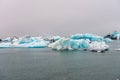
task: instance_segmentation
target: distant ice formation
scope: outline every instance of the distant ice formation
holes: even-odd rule
[[[50,43],[49,42],[42,39],[43,38],[36,37],[27,36],[19,38],[14,37],[10,38],[9,37],[5,39],[4,38],[2,43],[0,43],[0,47],[2,48],[7,47],[5,48],[9,47],[7,48],[12,47],[10,48],[17,47],[22,47],[33,48],[37,48],[48,47],[46,46]]]
[[[83,39],[87,39],[91,41],[98,41],[98,42],[102,41],[107,42],[111,42],[112,40],[108,38],[104,38],[104,37],[92,34],[91,34],[85,33],[87,34],[76,34],[71,36],[71,39],[76,39],[74,40]]]
[[[104,37],[105,38],[109,38],[113,40],[120,40],[120,33],[116,31],[115,31],[111,34],[109,34]]]

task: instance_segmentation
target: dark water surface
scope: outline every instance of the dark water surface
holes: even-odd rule
[[[0,51],[0,80],[119,80],[120,78],[120,51],[114,51],[114,49],[120,47],[120,42],[117,41],[110,44],[110,48],[111,47],[109,51],[105,53],[98,53],[86,51],[55,51],[48,48],[36,48],[38,49],[32,48],[5,48],[7,49],[1,48]]]

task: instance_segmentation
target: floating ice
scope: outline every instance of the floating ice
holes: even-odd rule
[[[99,42],[95,41],[90,43],[90,47],[89,50],[97,52],[100,52],[105,51],[109,49],[109,46],[104,42]]]
[[[2,42],[10,42],[12,40],[10,39],[12,38],[8,37],[4,39],[2,39]]]
[[[108,50],[109,46],[104,42],[105,40],[103,37],[95,35],[89,34],[75,34],[77,35],[73,35],[69,38],[64,38],[64,37],[57,41],[47,46],[50,47],[53,49],[60,50],[87,50],[99,52],[103,51]],[[108,40],[106,39],[106,41],[110,41]]]
[[[53,39],[56,41],[60,39],[62,37],[58,36],[53,36]]]
[[[104,40],[103,41],[107,43],[109,43],[113,41],[109,38],[104,38]]]
[[[105,39],[103,37],[91,34],[86,34],[88,33],[84,34],[76,34],[71,36],[71,39],[89,39],[91,41],[101,41]]]
[[[46,41],[41,38],[37,37],[34,37],[26,36],[24,37],[18,38],[16,38],[12,37],[14,38],[9,38],[5,39],[1,44],[0,42],[0,47],[4,47],[2,48],[7,47],[22,47],[33,48],[37,48],[48,47],[46,46],[50,43]]]
[[[111,42],[112,40],[107,38],[103,38],[103,37],[92,34],[91,34],[85,33],[87,34],[76,34],[71,36],[71,39],[76,39],[74,40],[83,39],[87,39],[91,41],[98,41],[98,42],[102,41],[107,42]]]
[[[8,48],[12,47],[12,44],[10,43],[0,43],[0,48]]]
[[[50,47],[54,49],[61,50],[68,50],[81,49],[85,49],[89,47],[88,41],[86,40],[80,39],[82,40],[75,40],[67,38],[63,38],[65,37],[62,38],[59,40],[49,45],[48,47]]]
[[[95,41],[93,42],[89,42],[89,40],[79,39],[81,40],[76,40],[64,38],[59,39],[61,40],[56,41],[56,42],[49,45],[47,46],[50,47],[53,49],[60,50],[87,50],[99,52],[107,50],[109,47],[106,43],[105,45],[105,42],[99,42]]]
[[[109,38],[113,40],[120,40],[120,33],[116,31],[115,31],[111,34],[109,34],[105,36],[105,38]]]
[[[101,51],[105,50],[109,48],[109,46],[105,44],[105,42],[109,42],[111,40],[106,38],[105,40],[103,37],[91,34],[76,34],[74,35],[73,35],[69,38],[63,38],[65,37],[61,38],[60,36],[54,36],[50,38],[33,37],[29,36],[19,37],[21,38],[15,37],[16,36],[9,38],[11,37],[9,37],[5,39],[2,40],[4,41],[0,43],[0,47],[7,48],[8,46],[8,48],[10,47],[15,48],[13,47],[17,48],[15,47],[20,48],[24,47],[31,48],[37,48],[48,47],[46,46],[53,48],[51,49],[62,50],[86,50],[97,51]]]

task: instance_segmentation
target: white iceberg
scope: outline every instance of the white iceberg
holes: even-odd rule
[[[89,50],[95,52],[103,52],[108,50],[109,49],[109,45],[108,45],[104,42],[99,42],[95,41],[93,42],[92,42],[89,44],[90,46]]]
[[[19,47],[23,48],[21,47],[34,48],[40,48],[47,47],[49,43],[49,42],[46,41],[41,38],[37,37],[36,37],[24,36],[26,37],[16,38],[12,38],[11,37],[9,42],[8,40],[10,39],[6,39],[8,41],[3,42],[0,43],[0,47],[6,48],[7,47],[12,47],[16,48],[17,47],[18,48]]]
[[[8,48],[12,47],[12,44],[8,42],[7,43],[3,42],[4,43],[0,43],[0,48]]]
[[[27,37],[20,38],[17,42],[13,43],[15,44],[15,47],[23,47],[34,48],[38,48],[47,47],[48,43],[48,42],[38,37],[31,37],[25,36]]]

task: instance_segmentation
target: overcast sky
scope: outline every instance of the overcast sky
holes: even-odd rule
[[[120,31],[120,0],[0,0],[0,37],[5,37],[14,35],[21,36],[28,34],[36,36],[37,35],[43,35],[47,34],[52,35],[67,35],[77,33],[93,33],[101,35],[106,34],[115,30],[116,30]]]

